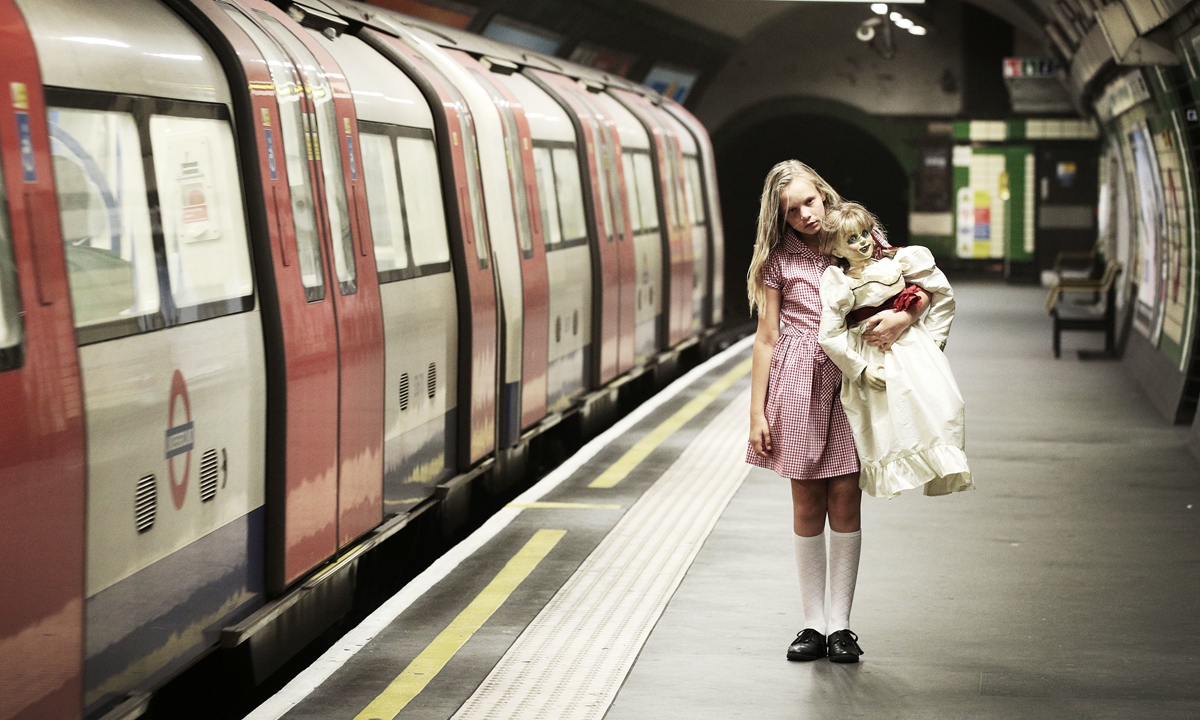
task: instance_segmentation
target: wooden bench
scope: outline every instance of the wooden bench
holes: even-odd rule
[[[1061,333],[1065,331],[1092,331],[1105,333],[1105,349],[1098,357],[1115,357],[1116,289],[1116,280],[1121,270],[1119,263],[1109,259],[1100,278],[1059,277],[1052,286],[1046,304],[1047,309],[1053,320],[1053,351],[1056,358],[1061,357]],[[1097,354],[1080,351],[1080,358],[1096,357]],[[1090,302],[1077,300],[1081,294],[1091,295]]]

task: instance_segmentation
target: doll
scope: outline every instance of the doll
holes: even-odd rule
[[[822,349],[842,371],[841,401],[854,435],[861,465],[860,488],[875,497],[894,497],[904,490],[924,486],[925,495],[944,495],[974,487],[964,450],[965,406],[943,350],[953,317],[955,303],[949,283],[927,248],[915,246],[879,251],[882,229],[874,216],[858,203],[848,202],[826,212],[824,227],[827,253],[841,260],[824,271],[819,290],[823,307],[817,336]],[[886,309],[907,310],[916,300],[918,286],[930,295],[930,307],[925,317],[909,327],[888,349],[866,345],[861,336],[869,317]]]

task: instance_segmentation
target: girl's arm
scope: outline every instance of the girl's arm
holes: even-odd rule
[[[922,286],[918,291],[918,302],[913,305],[905,311],[900,312],[889,310],[878,313],[866,321],[866,329],[862,336],[867,344],[877,347],[882,351],[887,351],[909,326],[915,323],[929,306],[930,302],[930,295]]]
[[[771,451],[771,441],[770,432],[765,415],[765,404],[768,388],[771,360],[774,348],[779,336],[779,313],[781,301],[781,291],[769,285],[765,287],[766,299],[765,305],[759,309],[758,327],[753,348],[752,362],[750,443],[755,452],[762,457],[767,457]]]
[[[928,249],[920,246],[909,246],[901,250],[896,257],[906,281],[918,285],[930,294],[930,302],[929,311],[924,322],[924,326],[938,345],[944,347],[947,339],[955,308],[955,302],[951,286],[943,272],[936,266],[934,258]]]

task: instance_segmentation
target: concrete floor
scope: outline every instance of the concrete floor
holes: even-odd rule
[[[802,622],[790,538],[788,482],[766,471],[754,470],[731,503],[658,623],[606,720],[653,718],[1123,718],[1200,718],[1200,469],[1186,448],[1187,429],[1170,425],[1156,413],[1120,363],[1076,360],[1074,348],[1101,346],[1097,334],[1066,335],[1062,360],[1053,360],[1043,289],[958,282],[959,312],[947,350],[968,406],[968,453],[979,490],[941,499],[909,494],[891,501],[864,498],[864,546],[852,624],[866,652],[862,664],[788,663],[783,652]]]

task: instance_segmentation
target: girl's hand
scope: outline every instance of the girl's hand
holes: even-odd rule
[[[869,364],[863,371],[860,376],[860,381],[871,390],[882,391],[886,389],[886,382],[883,367],[878,365],[870,366]]]
[[[878,348],[882,351],[888,351],[898,338],[916,320],[909,312],[898,312],[891,310],[885,310],[866,320],[867,328],[861,336],[867,344]]]
[[[771,450],[771,442],[770,431],[765,416],[759,416],[751,417],[750,443],[753,449],[756,454],[764,458],[769,457]]]

